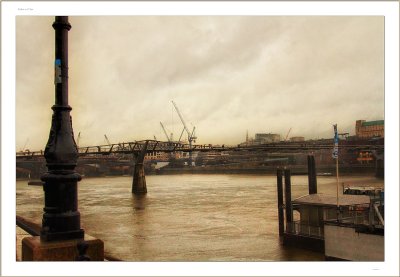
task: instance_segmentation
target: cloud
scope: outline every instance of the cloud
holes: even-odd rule
[[[338,123],[340,131],[353,133],[356,119],[382,119],[384,114],[384,18],[369,16],[300,17],[262,16],[164,16],[92,16],[88,17],[70,17],[72,28],[69,34],[70,99],[75,133],[81,132],[82,143],[86,145],[104,143],[104,133],[114,142],[157,137],[165,139],[158,122],[162,121],[178,138],[182,125],[170,101],[175,100],[188,126],[196,126],[199,143],[237,144],[244,140],[246,133],[275,132],[284,136],[291,127],[291,135],[300,135],[308,138],[331,137],[333,123]],[[50,127],[51,107],[54,101],[53,73],[54,43],[53,17],[17,17],[17,147],[24,144],[28,136],[31,149],[44,149]]]

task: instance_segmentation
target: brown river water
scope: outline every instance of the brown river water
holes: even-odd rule
[[[81,214],[81,224],[87,234],[103,240],[105,244],[105,253],[126,261],[267,261],[321,261],[325,259],[323,254],[305,250],[285,247],[280,244],[278,233],[276,182],[276,176],[261,175],[186,174],[182,175],[146,176],[148,194],[139,198],[131,194],[132,177],[119,177],[85,178],[79,183],[79,210]],[[40,224],[44,204],[42,186],[28,186],[26,181],[17,181],[16,192],[17,214]],[[308,176],[292,176],[292,199],[308,194]],[[336,195],[336,177],[318,177],[318,192]],[[339,181],[357,185],[383,185],[383,181],[377,180],[371,177],[345,177]]]

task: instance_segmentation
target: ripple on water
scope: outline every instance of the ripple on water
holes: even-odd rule
[[[131,194],[132,177],[95,178],[83,179],[79,184],[79,209],[83,226],[88,234],[94,234],[105,242],[105,250],[117,258],[132,261],[291,261],[324,260],[323,255],[309,251],[282,247],[279,242],[278,234],[276,192],[276,177],[263,175],[167,175],[146,177],[148,194],[139,198]],[[43,213],[43,191],[36,188],[29,188],[23,184],[18,184],[16,193],[17,207],[17,214],[40,221]],[[308,193],[307,176],[292,176],[293,192],[294,198]],[[336,193],[336,179],[332,177],[318,178],[318,191],[325,193]],[[365,177],[360,179],[348,177],[344,182],[366,182]]]

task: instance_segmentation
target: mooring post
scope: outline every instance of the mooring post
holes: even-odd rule
[[[291,232],[292,230],[293,214],[292,210],[291,193],[291,174],[290,169],[286,169],[284,170],[285,182],[285,197],[286,217],[286,227],[287,231]]]
[[[283,184],[282,180],[283,178],[283,174],[282,169],[277,168],[277,189],[278,205],[278,209],[279,229],[279,236],[282,236],[284,232],[284,221],[283,202]]]
[[[134,165],[133,176],[132,189],[132,193],[137,194],[145,194],[147,193],[147,189],[145,176],[144,165],[144,159],[147,151],[148,141],[146,141],[141,152],[132,154],[135,156],[133,158],[135,163]]]
[[[315,160],[314,155],[309,155],[307,156],[308,166],[308,174],[309,190],[309,194],[316,194],[317,192],[317,180],[316,175]]]

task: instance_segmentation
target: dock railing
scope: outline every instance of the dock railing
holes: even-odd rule
[[[322,238],[324,237],[323,229],[324,228],[320,226],[316,226],[305,224],[301,224],[301,222],[299,221],[295,221],[287,224],[286,228],[286,232],[291,234],[304,236]]]
[[[352,224],[367,224],[368,222],[368,213],[367,213],[363,211],[362,212],[352,211],[348,216],[340,218],[340,222]]]

